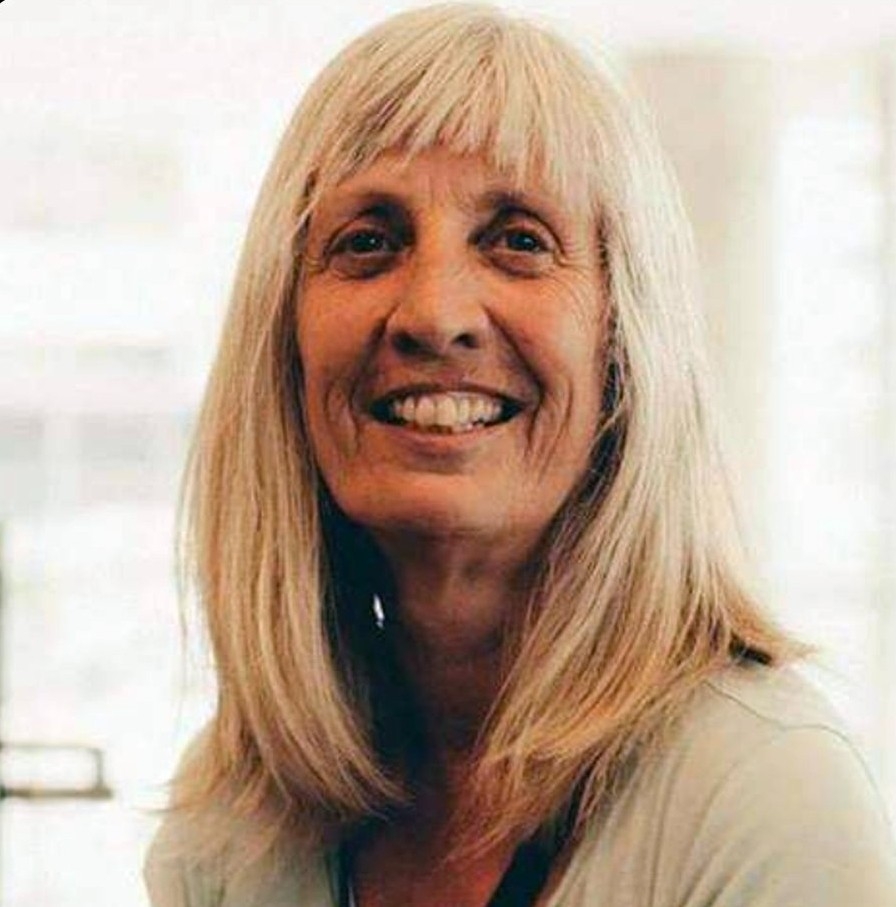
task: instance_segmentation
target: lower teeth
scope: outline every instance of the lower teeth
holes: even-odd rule
[[[464,433],[478,428],[487,427],[488,423],[478,422],[458,424],[449,426],[435,425],[437,424],[423,426],[412,422],[403,422],[402,424],[407,427],[411,427],[421,431],[433,433],[449,434]]]

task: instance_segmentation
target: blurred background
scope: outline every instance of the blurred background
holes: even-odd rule
[[[0,793],[0,904],[4,907],[146,906],[139,865],[179,749],[209,713],[213,688],[202,651],[181,648],[173,559],[174,517],[179,474],[251,204],[280,131],[313,73],[349,38],[405,4],[334,1],[308,8],[287,0],[158,0],[153,4],[105,0],[0,0]],[[845,3],[785,0],[593,3],[516,1],[507,9],[535,15],[586,42],[607,43],[649,98],[678,171],[697,233],[705,301],[750,545],[765,595],[780,619],[821,648],[811,673],[823,685],[865,747],[892,813],[896,811],[896,5],[886,0]]]

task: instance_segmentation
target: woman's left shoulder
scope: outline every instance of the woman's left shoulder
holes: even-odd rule
[[[883,801],[865,757],[826,696],[799,669],[746,662],[726,669],[705,682],[682,715],[681,722],[668,747],[665,783],[687,822],[666,841],[678,855],[676,871],[679,899],[682,904],[757,905],[811,904],[816,905],[896,905],[896,849]]]
[[[842,720],[820,689],[808,679],[804,671],[793,666],[773,667],[750,661],[744,661],[728,667],[706,680],[693,704],[693,716],[699,718],[701,710],[715,710],[718,714],[729,713],[732,719],[741,724],[753,724],[760,735],[765,730],[815,726],[846,736]]]
[[[605,821],[596,827],[581,856],[580,895],[567,903],[603,902],[616,907],[787,907],[791,905],[896,907],[896,847],[879,791],[861,753],[824,695],[793,668],[772,668],[756,665],[731,667],[701,685],[669,733],[641,763]]]
[[[714,786],[721,786],[744,771],[757,771],[762,764],[804,758],[807,752],[817,751],[818,755],[862,777],[865,784],[873,788],[875,784],[863,754],[845,723],[823,692],[800,671],[792,667],[771,667],[755,663],[745,663],[732,666],[712,676],[700,686],[680,713],[671,730],[647,761],[656,763],[654,768],[681,783],[694,782],[707,793]],[[817,782],[823,780],[816,771],[812,778]]]
[[[677,746],[689,755],[689,768],[679,779],[699,806],[680,868],[685,904],[745,904],[896,905],[896,848],[884,804],[866,759],[826,697],[796,670],[757,665],[733,667],[707,682],[684,717]]]

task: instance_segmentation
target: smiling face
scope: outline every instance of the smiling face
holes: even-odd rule
[[[526,552],[540,536],[586,468],[600,417],[606,309],[592,218],[563,210],[539,184],[519,188],[480,158],[434,149],[406,161],[389,153],[324,196],[311,218],[297,326],[310,438],[319,469],[336,501],[349,516],[383,538],[393,533],[517,544]]]

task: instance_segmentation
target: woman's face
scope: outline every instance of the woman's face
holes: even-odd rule
[[[330,491],[348,516],[375,532],[533,544],[585,470],[600,416],[604,367],[606,308],[593,219],[564,209],[539,184],[518,188],[478,156],[460,156],[435,148],[402,165],[400,156],[388,154],[329,193],[312,215],[297,326],[308,424],[315,457]]]

